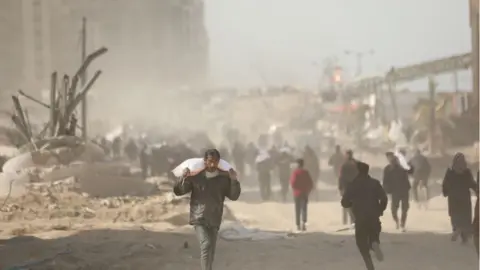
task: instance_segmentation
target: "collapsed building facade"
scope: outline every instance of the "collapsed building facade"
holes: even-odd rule
[[[49,77],[53,70],[67,73],[73,71],[80,63],[81,44],[80,39],[82,16],[88,19],[87,49],[91,51],[104,45],[110,49],[112,56],[98,65],[115,73],[116,78],[127,74],[140,81],[146,78],[154,78],[156,85],[164,87],[195,86],[202,86],[207,83],[208,73],[208,38],[204,23],[204,4],[202,0],[168,0],[164,1],[148,0],[107,0],[103,1],[87,0],[1,0],[0,5],[0,83],[0,92],[9,92],[21,88],[29,92],[49,88]]]

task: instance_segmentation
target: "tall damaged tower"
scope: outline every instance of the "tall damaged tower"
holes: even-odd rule
[[[161,47],[162,55],[161,61],[165,74],[160,76],[173,85],[205,86],[208,82],[209,58],[209,41],[204,19],[205,15],[204,0],[186,0],[180,1],[176,0],[164,1],[166,6],[162,12],[164,26],[162,29],[162,36],[164,47]]]
[[[45,1],[37,0],[4,0],[0,2],[0,59],[2,59],[0,66],[0,91],[9,91],[36,86],[40,88],[44,86],[44,72],[49,69],[49,54],[50,50],[48,36],[48,9],[45,4]]]
[[[0,83],[0,90],[1,92],[16,90],[18,87],[18,82],[23,79],[23,37],[17,33],[22,33],[23,24],[21,15],[22,5],[21,1],[9,0],[4,1],[0,1]]]
[[[49,76],[52,70],[69,73],[79,64],[80,58],[79,36],[82,16],[88,19],[88,51],[104,45],[110,49],[109,58],[98,64],[116,78],[131,78],[131,81],[148,81],[155,86],[174,88],[184,86],[195,88],[208,85],[209,55],[209,42],[204,20],[205,9],[203,0],[80,0],[0,0],[0,59],[7,60],[0,63],[0,90],[22,88],[27,91],[37,91],[48,86]]]
[[[134,1],[120,0],[118,5],[123,7],[116,13],[120,20],[120,39],[117,44],[121,44],[125,56],[132,65],[142,66],[149,77],[155,78],[157,84],[167,87],[178,87],[183,86],[200,87],[206,85],[208,81],[208,54],[209,48],[207,32],[204,20],[205,9],[203,0],[138,0]]]

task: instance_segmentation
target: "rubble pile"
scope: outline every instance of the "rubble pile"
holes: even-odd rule
[[[54,227],[59,225],[55,221],[67,220],[69,224],[105,222],[128,222],[139,223],[160,222],[172,220],[172,224],[180,226],[188,224],[188,199],[176,197],[170,192],[146,197],[130,196],[118,196],[105,198],[93,197],[79,189],[79,184],[74,177],[68,179],[49,183],[32,183],[27,185],[25,194],[8,199],[0,211],[0,222],[28,222],[32,221],[49,223]]]
[[[23,234],[54,229],[68,230],[72,225],[126,222],[135,223],[168,222],[177,227],[188,224],[188,202],[184,199],[175,197],[171,192],[171,185],[167,179],[156,178],[145,181],[128,163],[106,159],[103,150],[97,145],[72,136],[62,136],[46,140],[37,141],[34,145],[30,144],[22,147],[17,155],[7,160],[0,175],[0,222],[14,228],[6,234]]]
[[[91,142],[85,142],[75,136],[62,136],[36,142],[36,145],[26,145],[20,149],[19,154],[8,160],[3,167],[3,171],[0,175],[0,197],[23,195],[26,191],[24,186],[30,183],[43,182],[48,183],[74,177],[78,183],[79,191],[87,193],[91,196],[105,197],[129,195],[134,196],[142,196],[151,195],[156,186],[146,182],[137,174],[132,171],[131,165],[118,161],[110,161],[105,158],[104,151],[97,145]]]

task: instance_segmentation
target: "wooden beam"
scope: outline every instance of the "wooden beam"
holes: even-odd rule
[[[17,96],[12,96],[12,98],[14,105],[16,113],[17,118],[18,116],[18,120],[17,122],[22,126],[26,136],[29,141],[31,137],[31,135],[28,131],[28,128],[27,123],[23,109]]]
[[[431,154],[436,153],[437,150],[436,145],[436,104],[435,100],[436,92],[436,84],[433,77],[430,77],[428,83],[429,81],[429,117],[430,115],[428,131],[429,137],[429,150]]]
[[[102,73],[102,71],[98,70],[94,75],[86,84],[80,92],[75,98],[69,105],[67,109],[67,116],[70,117],[73,112],[78,105],[83,99],[88,92],[99,77]]]
[[[50,106],[39,100],[27,94],[21,90],[18,90],[18,93],[22,96],[42,106],[48,109],[50,109]]]

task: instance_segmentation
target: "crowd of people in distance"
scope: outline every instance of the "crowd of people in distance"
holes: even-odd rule
[[[223,206],[225,199],[236,200],[241,196],[240,177],[254,176],[258,183],[261,199],[266,202],[272,199],[272,179],[278,179],[280,186],[279,199],[285,203],[290,189],[293,195],[295,224],[298,231],[307,231],[308,203],[312,193],[318,200],[317,183],[320,177],[320,160],[315,150],[307,145],[301,152],[285,144],[279,148],[274,146],[267,150],[257,147],[252,143],[245,145],[236,141],[230,149],[223,147],[218,150],[211,144],[200,150],[195,150],[186,143],[178,143],[171,145],[167,143],[153,144],[128,140],[123,149],[121,140],[114,140],[112,144],[100,143],[113,158],[119,157],[122,151],[130,161],[139,160],[143,176],[168,175],[175,184],[173,190],[176,195],[190,194],[190,223],[194,227],[200,243],[201,270],[212,270],[218,233],[223,213]],[[355,158],[353,151],[349,150],[343,152],[338,144],[327,162],[337,179],[343,210],[341,215],[343,224],[354,227],[356,244],[368,270],[374,270],[374,265],[370,254],[371,250],[379,261],[383,260],[383,253],[380,247],[380,235],[382,228],[380,219],[387,207],[389,201],[391,215],[398,230],[406,232],[411,198],[421,206],[425,206],[431,196],[429,188],[432,169],[429,159],[418,150],[407,162],[405,151],[391,152],[384,153],[388,164],[383,168],[382,178],[378,180],[369,175],[370,165]],[[478,171],[475,179],[462,152],[454,156],[451,166],[446,170],[442,185],[442,192],[448,202],[448,212],[452,227],[451,240],[456,242],[459,238],[464,245],[472,238],[478,254],[479,223],[478,210]],[[200,155],[204,157],[204,170],[194,173],[186,169],[182,177],[176,178],[170,171],[183,161]],[[220,159],[233,162],[235,170],[223,171],[217,167]],[[471,197],[472,192],[476,193],[477,199],[473,220]]]

